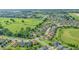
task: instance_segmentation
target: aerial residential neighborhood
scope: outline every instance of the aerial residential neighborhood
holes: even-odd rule
[[[79,50],[79,33],[78,35],[79,31],[79,10],[77,9],[40,9],[42,10],[38,9],[12,9],[14,10],[8,9],[3,9],[1,10],[0,11],[0,50]]]

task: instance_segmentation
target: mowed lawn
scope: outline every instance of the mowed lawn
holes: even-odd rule
[[[61,41],[62,41],[63,44],[65,44],[69,45],[73,47],[76,46],[74,47],[79,48],[79,29],[72,28],[69,28],[65,29],[61,29],[61,32],[63,33],[58,34],[58,35],[62,34],[61,35],[59,39]]]
[[[27,27],[34,28],[36,28],[34,27],[43,21],[44,20],[32,18],[23,19],[25,18],[0,18],[0,23],[4,28],[8,28],[11,32],[15,33],[19,31],[20,31],[21,27],[22,28],[26,29]],[[10,19],[14,19],[14,22],[10,20]],[[22,23],[22,21],[23,21],[23,22]]]

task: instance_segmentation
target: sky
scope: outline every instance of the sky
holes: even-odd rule
[[[78,0],[0,0],[0,9],[74,9],[72,8],[76,9],[79,9],[79,5]]]

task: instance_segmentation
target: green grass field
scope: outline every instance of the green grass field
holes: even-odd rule
[[[76,19],[74,20],[79,20],[79,14],[77,13],[70,13],[68,14]]]
[[[60,28],[62,29],[59,28],[54,39],[56,39],[56,40],[61,42],[64,46],[68,47],[79,48],[79,29],[71,28],[66,28],[68,29],[62,28],[64,29]]]
[[[34,27],[43,21],[44,20],[32,18],[25,19],[21,18],[0,18],[0,23],[4,28],[8,28],[10,31],[14,33],[19,32],[21,28],[22,28],[26,29],[27,27],[34,28],[36,28]],[[10,19],[14,19],[14,22],[10,20]],[[22,23],[22,21],[23,21],[23,22]]]

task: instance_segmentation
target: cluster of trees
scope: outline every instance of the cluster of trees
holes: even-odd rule
[[[21,29],[17,34],[16,32],[15,36],[25,38],[31,38],[31,28],[29,27],[25,28],[27,29],[21,28]]]
[[[0,35],[7,35],[7,36],[12,36],[12,32],[8,30],[7,28],[3,28],[3,27],[2,28],[0,27]],[[1,26],[1,25],[0,25]]]
[[[13,34],[8,28],[4,28],[0,23],[0,35],[13,36],[15,36],[25,38],[31,38],[32,34],[31,36],[31,31],[32,31],[30,27],[25,28],[27,29],[21,28],[21,30],[15,34]]]

